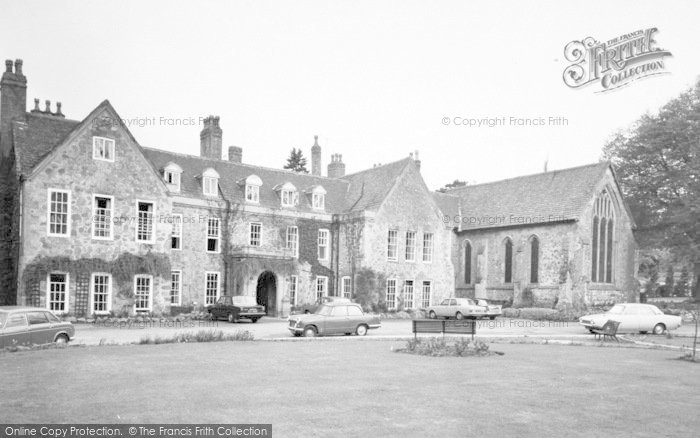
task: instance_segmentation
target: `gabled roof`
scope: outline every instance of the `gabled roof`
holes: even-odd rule
[[[322,186],[327,192],[325,203],[325,211],[329,213],[343,213],[349,184],[343,180],[298,173],[288,170],[274,169],[222,160],[209,159],[197,156],[175,153],[153,148],[144,147],[143,150],[147,158],[152,162],[156,169],[160,170],[170,162],[178,164],[183,170],[181,178],[180,195],[197,198],[205,198],[202,192],[201,180],[197,178],[207,168],[214,168],[220,175],[219,186],[224,196],[230,201],[236,203],[245,203],[245,179],[252,174],[257,175],[262,181],[259,194],[259,204],[250,204],[276,209],[281,208],[280,194],[273,188],[282,186],[286,183],[290,183],[298,189],[313,186]],[[318,209],[312,209],[311,198],[300,192],[299,206],[293,207],[293,211],[313,212],[318,214]]]
[[[410,157],[395,162],[379,166],[356,173],[344,176],[342,180],[349,182],[349,187],[346,204],[346,211],[350,212],[354,211],[371,210],[378,209],[389,194],[392,189],[405,169],[413,160]]]
[[[454,218],[458,216],[461,200],[458,196],[439,192],[433,192],[432,195],[433,199],[445,217],[446,215],[449,220],[443,221],[448,225],[452,224],[456,225],[457,223]]]
[[[519,177],[494,182],[448,189],[447,194],[460,198],[462,210],[461,229],[494,228],[521,225],[518,221],[528,221],[525,223],[551,223],[577,220],[588,202],[594,195],[593,191],[610,166],[607,161],[594,164]],[[449,199],[443,197],[443,203],[449,203]]]
[[[13,141],[18,173],[24,175],[28,175],[34,167],[72,132],[81,122],[51,116],[26,113],[23,121],[17,120],[13,122]]]

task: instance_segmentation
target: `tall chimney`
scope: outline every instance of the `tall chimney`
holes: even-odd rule
[[[228,160],[232,162],[238,163],[242,163],[242,154],[243,152],[241,147],[233,146],[229,146],[228,151]]]
[[[318,143],[318,135],[314,135],[315,142],[311,149],[312,161],[311,166],[312,164],[312,172],[311,170],[312,175],[321,176],[321,148]]]
[[[345,174],[345,165],[342,161],[342,154],[333,154],[331,157],[331,162],[327,165],[328,175],[329,178],[342,178]]]
[[[12,121],[19,117],[23,117],[26,112],[26,102],[27,80],[22,71],[22,60],[17,59],[14,63],[14,72],[13,69],[13,63],[10,59],[5,61],[6,69],[0,80],[0,156],[8,156],[11,147],[10,140],[10,134]]]
[[[222,160],[222,131],[219,125],[220,118],[217,116],[209,116],[202,121],[204,125],[200,135],[200,154],[202,157],[219,160]]]

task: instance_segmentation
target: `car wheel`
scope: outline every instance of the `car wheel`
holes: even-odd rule
[[[236,321],[234,316],[233,313],[229,313],[227,317],[228,322],[230,323],[234,323]]]
[[[639,333],[643,335],[645,335],[649,332],[645,331],[640,331]]]
[[[366,325],[359,325],[356,330],[356,334],[359,336],[364,336],[366,335],[368,330]]]
[[[309,326],[304,329],[304,337],[315,337],[317,334],[315,327],[311,326]]]
[[[252,323],[256,323],[257,322],[259,318],[251,318],[252,322]]]
[[[491,320],[495,320],[496,318],[496,316],[490,316],[489,319]]]
[[[434,311],[430,311],[429,314],[429,318],[432,319],[436,319],[436,313]]]
[[[58,336],[55,341],[56,344],[66,345],[69,341],[69,340],[68,336],[62,334]]]
[[[307,308],[304,312],[304,314],[310,314],[310,312]]]
[[[655,325],[653,329],[653,333],[656,335],[662,335],[666,330],[665,324],[659,323]]]
[[[462,320],[464,317],[462,313],[460,312],[458,312],[455,314],[455,318],[458,320]]]

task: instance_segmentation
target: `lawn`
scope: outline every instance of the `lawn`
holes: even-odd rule
[[[700,365],[674,359],[680,354],[668,351],[547,345],[492,344],[492,348],[505,352],[504,356],[453,358],[436,358],[393,353],[390,349],[404,345],[394,341],[240,342],[88,347],[0,354],[0,423],[47,422],[238,423],[272,423],[274,436],[586,436],[693,436],[700,428]]]

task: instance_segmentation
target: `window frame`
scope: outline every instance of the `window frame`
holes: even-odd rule
[[[299,192],[295,189],[283,188],[280,195],[281,201],[281,207],[295,207],[299,205]],[[286,198],[286,203],[285,201]]]
[[[168,187],[172,187],[172,191],[178,193],[181,191],[181,176],[182,172],[180,172],[170,169],[164,169],[164,179]],[[172,181],[177,180],[176,182],[172,182],[168,181],[170,175]]]
[[[405,261],[411,263],[416,263],[417,232],[409,230],[405,234],[405,251],[404,255],[405,257]],[[408,237],[412,235],[412,243],[410,243],[411,239]],[[409,248],[411,251],[411,257],[409,257]]]
[[[317,235],[317,252],[318,260],[323,261],[328,261],[330,257],[329,250],[330,237],[330,233],[329,229],[323,228],[319,228]],[[321,248],[324,248],[325,257],[321,258]],[[325,233],[325,242],[326,243],[322,244],[322,237]]]
[[[315,294],[316,302],[318,302],[324,297],[328,297],[328,276],[316,276],[316,287]],[[323,290],[320,292],[319,286],[323,285]],[[319,296],[319,291],[321,294]]]
[[[289,283],[289,291],[290,306],[296,306],[298,299],[298,293],[299,277],[296,275],[291,275]]]
[[[97,315],[106,315],[110,313],[112,309],[113,285],[113,281],[112,274],[105,272],[92,272],[90,278],[90,293],[89,302],[91,313]],[[107,281],[106,285],[107,289],[107,293],[101,293],[101,295],[106,295],[105,303],[106,305],[106,310],[101,310],[99,311],[95,310],[95,306],[96,302],[95,297],[96,293],[95,289],[96,283],[95,281],[97,276],[106,277]]]
[[[171,229],[171,242],[170,249],[178,251],[183,249],[183,213],[173,213],[171,216],[172,220]],[[177,238],[179,243],[177,247],[173,247],[172,244],[174,238]],[[178,231],[180,232],[177,234],[174,233],[176,224],[179,224]]]
[[[202,187],[204,196],[214,197],[218,197],[218,182],[219,178],[211,176],[202,176]]]
[[[287,226],[285,238],[286,242],[286,248],[293,251],[295,259],[299,257],[299,226]],[[294,236],[295,238],[294,240],[290,241],[290,236]],[[290,248],[290,243],[292,243],[294,247]],[[294,233],[289,234],[291,230],[294,230]]]
[[[59,189],[55,188],[47,188],[47,235],[50,237],[71,237],[71,201],[72,195],[70,190]],[[52,201],[51,199],[52,193],[58,193],[66,195],[66,204],[67,210],[65,214],[66,216],[66,233],[52,233],[51,230]]]
[[[254,204],[260,204],[260,186],[254,184],[246,183],[245,188],[245,198],[246,202]],[[255,195],[251,197],[254,199],[249,199],[249,195]]]
[[[390,228],[387,233],[387,250],[386,257],[387,261],[393,262],[398,261],[398,229]],[[391,254],[393,248],[393,257]],[[392,234],[393,236],[393,244],[392,241]]]
[[[205,271],[204,276],[205,283],[204,292],[204,306],[216,304],[221,295],[221,276],[219,271]],[[211,297],[208,295],[209,289],[209,278],[210,274],[216,274],[216,295],[211,303],[207,302],[207,299]]]
[[[249,237],[248,242],[250,247],[261,247],[262,245],[263,226],[262,222],[251,221],[249,224]],[[259,227],[257,234],[257,245],[254,240],[253,226],[256,225]]]
[[[206,245],[205,249],[207,253],[212,254],[217,254],[221,252],[221,222],[220,218],[216,217],[209,216],[207,219],[207,234]],[[215,235],[211,234],[212,226],[212,220],[216,223],[215,229],[217,234]],[[210,250],[209,245],[210,241],[215,241],[215,250]]]
[[[171,269],[171,279],[170,283],[171,285],[169,293],[169,301],[170,305],[181,306],[182,300],[182,287],[183,271],[180,269]],[[178,277],[177,282],[178,287],[177,292],[177,301],[173,302],[174,295],[173,294],[173,282],[174,284],[173,275],[176,273]]]
[[[512,239],[510,237],[506,237],[503,242],[503,253],[504,257],[503,262],[503,275],[502,279],[504,284],[513,284],[513,252],[514,248]]]
[[[319,192],[313,192],[312,195],[312,208],[316,210],[325,210],[325,193]]]
[[[342,297],[350,299],[352,296],[352,278],[349,276],[345,276],[341,277],[341,295]]]
[[[405,279],[403,288],[402,292],[403,302],[403,309],[415,309],[415,280],[411,279]],[[410,286],[411,291],[410,295],[411,299],[410,301],[407,300],[407,290],[409,281],[411,283]],[[411,306],[407,306],[406,302],[409,302]]]
[[[420,308],[424,309],[431,306],[432,298],[432,280],[423,280],[421,286],[421,291],[420,302],[421,306]],[[428,296],[426,301],[426,285],[427,287],[427,292]]]
[[[147,312],[152,312],[153,304],[153,293],[154,287],[153,280],[153,276],[148,274],[136,274],[133,281],[134,303],[134,313]],[[136,298],[140,295],[138,292],[138,279],[144,279],[148,280],[148,284],[149,288],[148,293],[148,308],[137,308],[137,304],[139,300]]]
[[[56,314],[65,314],[69,313],[70,295],[70,273],[62,271],[51,271],[47,273],[46,282],[46,309]],[[51,308],[54,301],[51,300],[51,286],[52,284],[51,279],[51,275],[64,275],[64,289],[63,293],[64,295],[63,310],[54,310]]]
[[[422,263],[433,263],[435,240],[435,234],[431,232],[423,232],[422,259]],[[425,240],[429,235],[430,239]],[[425,244],[429,241],[429,245]],[[428,253],[425,249],[429,249]]]
[[[155,243],[156,239],[156,229],[155,225],[156,211],[156,204],[154,201],[140,200],[136,200],[136,215],[137,219],[136,223],[135,236],[136,242],[141,243],[151,244]],[[149,240],[139,239],[139,231],[141,218],[140,215],[139,204],[152,204],[151,223],[151,239]]]
[[[539,284],[539,272],[540,250],[540,239],[536,235],[532,235],[529,240],[530,248],[530,267],[529,282],[532,284]]]
[[[397,302],[396,295],[397,287],[396,289],[397,283],[397,278],[387,278],[386,282],[385,291],[385,301],[387,310],[393,310],[397,309]],[[392,289],[391,294],[391,301],[390,298],[390,288]]]
[[[99,136],[92,136],[92,159],[95,160],[104,161],[114,163],[116,156],[116,140],[108,138]],[[98,140],[102,140],[105,147],[111,144],[111,158],[106,158],[96,155],[97,150],[97,146]],[[110,149],[105,148],[106,152]]]
[[[469,240],[465,240],[463,245],[464,251],[463,250],[464,258],[464,280],[465,284],[470,285],[474,284],[473,271],[473,246]]]
[[[114,230],[113,213],[115,210],[114,196],[99,194],[92,194],[92,210],[91,233],[91,239],[96,240],[114,240]],[[109,236],[97,236],[95,235],[97,220],[97,198],[108,199],[110,203],[109,214],[107,217],[107,222],[109,229]]]

